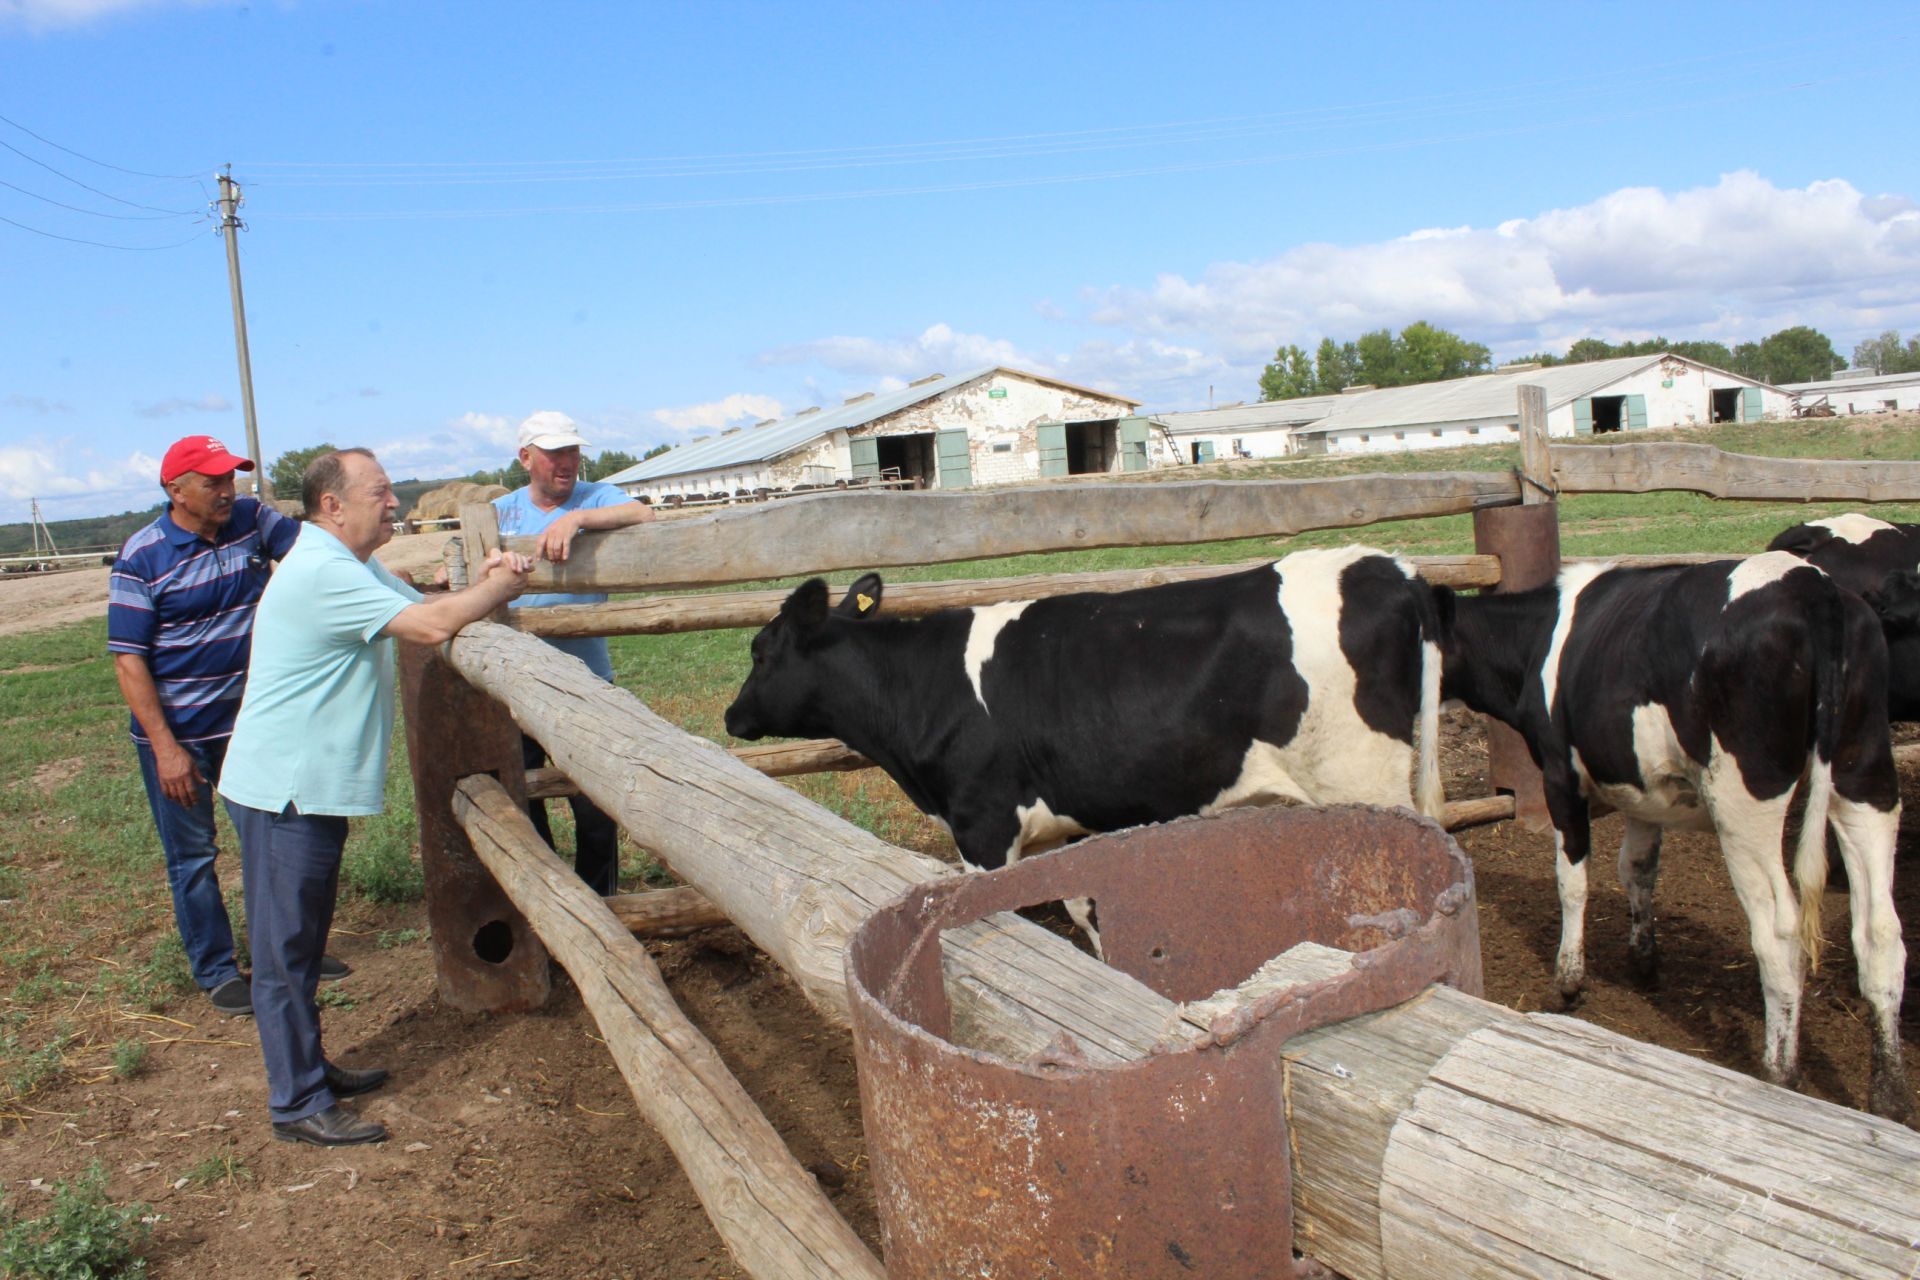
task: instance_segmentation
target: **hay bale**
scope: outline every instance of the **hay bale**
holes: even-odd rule
[[[482,485],[463,480],[448,483],[421,495],[404,518],[415,521],[457,518],[461,505],[469,503],[489,502],[508,493],[508,489],[499,485]]]

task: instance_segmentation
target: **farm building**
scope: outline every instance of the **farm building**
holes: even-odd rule
[[[809,408],[793,416],[699,439],[606,478],[634,496],[660,502],[883,481],[934,489],[996,484],[1052,476],[1139,470],[1169,457],[1166,439],[1137,414],[1138,401],[1014,369],[991,366],[958,376],[933,375],[891,392],[861,394],[832,409]]]
[[[1382,452],[1500,442],[1518,438],[1517,392],[1521,384],[1546,388],[1549,435],[1562,437],[1789,416],[1793,399],[1788,391],[1668,353],[1550,367],[1514,366],[1472,377],[1394,388],[1349,388],[1339,394],[1153,417],[1174,442],[1184,462],[1219,457]]]
[[[1897,411],[1920,411],[1920,371],[1879,375],[1867,369],[1841,371],[1832,379],[1782,385],[1782,389],[1793,394],[1802,413],[1824,403],[1840,416]]]

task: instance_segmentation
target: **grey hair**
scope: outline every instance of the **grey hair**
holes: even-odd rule
[[[373,460],[374,456],[370,450],[362,447],[350,447],[321,455],[310,463],[304,473],[302,483],[302,502],[307,518],[311,519],[319,513],[321,497],[327,493],[343,498],[347,487],[345,460],[346,455],[357,455]]]

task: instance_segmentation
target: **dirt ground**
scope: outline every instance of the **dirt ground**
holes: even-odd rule
[[[16,1199],[102,1160],[116,1198],[146,1200],[158,1214],[150,1256],[158,1277],[643,1277],[660,1280],[739,1276],[669,1150],[644,1123],[573,988],[560,973],[549,1008],[535,1015],[490,1017],[456,1014],[437,1001],[427,942],[382,947],[380,936],[425,927],[424,909],[358,906],[342,912],[331,949],[356,968],[325,1015],[329,1053],[346,1065],[387,1065],[394,1079],[356,1104],[393,1131],[387,1144],[329,1152],[271,1141],[254,1027],[187,997],[124,1031],[157,1038],[143,1072],[123,1082],[102,1071],[51,1089],[1,1119],[0,1182]],[[735,930],[722,928],[684,941],[649,944],[677,997],[859,1233],[877,1242],[849,1037],[815,1015],[789,980]],[[1611,870],[1619,819],[1599,823],[1588,920],[1589,991],[1573,1012],[1608,1029],[1757,1074],[1764,1019],[1747,929],[1712,839],[1690,834],[1667,840],[1658,897],[1664,981],[1655,991],[1637,989],[1627,975],[1624,902]],[[1487,998],[1519,1010],[1560,1010],[1550,979],[1559,917],[1549,840],[1508,822],[1459,834],[1476,868]],[[1869,1056],[1866,1020],[1846,945],[1845,894],[1828,897],[1828,962],[1809,986],[1801,1029],[1807,1093],[1852,1106],[1864,1101]],[[1473,718],[1449,712],[1445,762],[1450,796],[1485,795],[1484,757]],[[1903,920],[1920,922],[1920,830],[1904,829],[1897,901]],[[1920,1078],[1920,1000],[1910,991],[1904,1026],[1910,1078]],[[187,1170],[226,1157],[240,1173],[231,1181],[186,1180]],[[57,868],[28,868],[30,884],[56,884]],[[1905,777],[1911,814],[1920,777]],[[1909,923],[1909,951],[1920,961],[1920,941]]]

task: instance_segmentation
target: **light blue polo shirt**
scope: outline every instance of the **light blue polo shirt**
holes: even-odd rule
[[[615,485],[578,479],[568,501],[547,512],[534,505],[527,487],[493,500],[502,536],[537,536],[562,515],[578,510],[618,506],[635,501]],[[582,660],[602,681],[614,681],[607,640],[603,637],[573,638],[543,637],[547,643]],[[509,607],[528,607],[606,602],[606,593],[534,593],[521,595]]]
[[[277,815],[291,803],[303,815],[359,816],[382,812],[394,714],[395,642],[379,633],[406,607],[424,597],[373,559],[363,564],[333,533],[308,523],[264,590],[254,619],[251,668],[217,791],[231,801]]]

